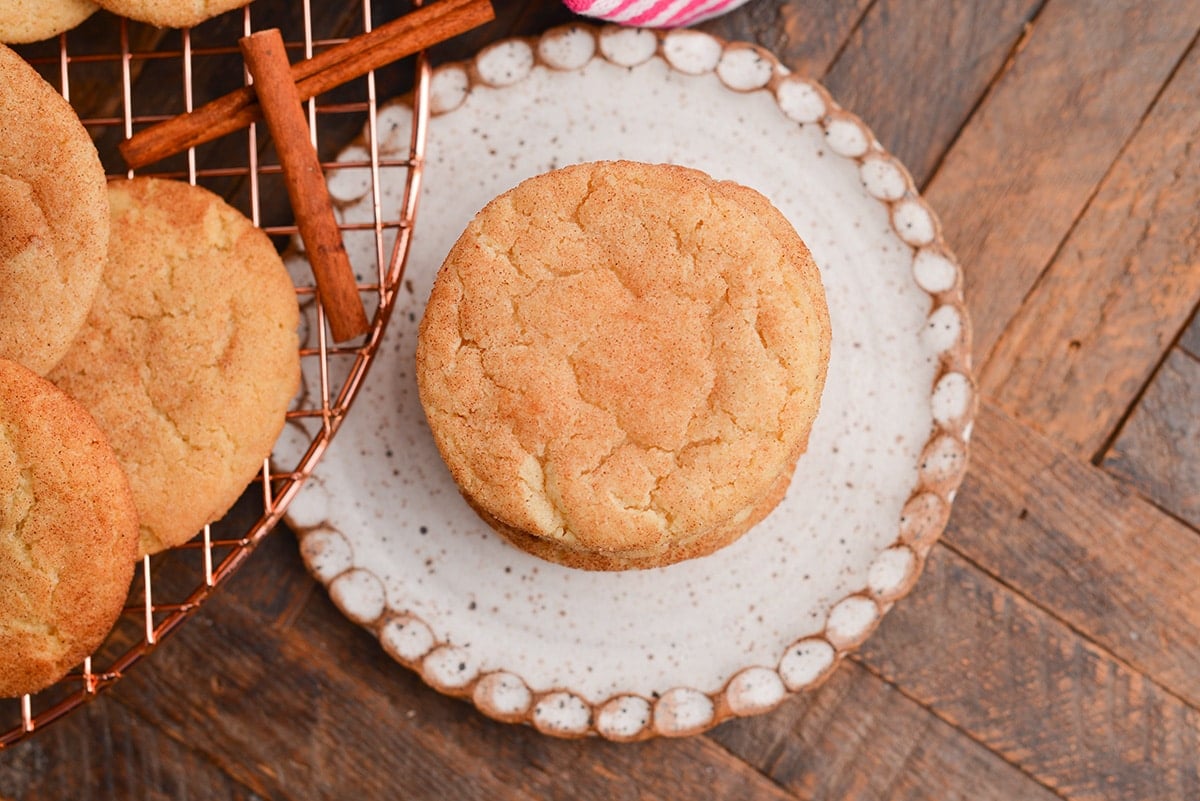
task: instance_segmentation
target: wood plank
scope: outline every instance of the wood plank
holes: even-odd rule
[[[795,697],[767,716],[730,721],[713,731],[709,736],[793,793],[803,799],[861,799],[907,801],[1055,801],[1056,795],[993,753],[943,721],[852,660],[843,664],[818,691]]]
[[[864,644],[860,657],[865,666],[952,725],[958,727],[1066,799],[1118,801],[1189,801],[1200,797],[1200,714],[1152,681],[1102,652],[1063,624],[945,547],[936,547],[915,592],[891,611],[873,637]]]
[[[982,404],[972,442],[972,467],[958,497],[944,541],[975,563],[1166,688],[1195,705],[1200,705],[1200,551],[1200,535],[1136,496],[1102,471],[1057,449],[1049,441],[1012,420],[992,403]]]
[[[1179,346],[1194,356],[1200,357],[1200,309],[1198,309],[1188,326],[1180,337]]]
[[[749,3],[728,14],[701,24],[700,28],[725,39],[735,41],[752,41],[768,49],[792,70],[807,76],[818,78],[824,74],[873,0],[812,0],[802,3]]]
[[[490,722],[466,703],[441,696],[387,657],[372,636],[347,622],[322,593],[312,594],[292,537],[277,532],[202,614],[115,689],[122,702],[136,708],[167,736],[195,744],[231,774],[268,797],[299,799],[339,797],[428,799],[529,798],[741,797],[780,800],[790,796],[744,763],[705,738],[654,741],[631,746],[592,741],[559,741],[526,728]],[[279,589],[307,594],[308,600],[294,624],[278,625]],[[253,605],[264,591],[274,598],[271,615],[260,616]]]
[[[941,13],[929,14],[926,0],[880,0],[871,7],[823,81],[835,99],[849,110],[861,115],[884,146],[904,163],[919,186],[924,185],[950,144],[1003,65],[1029,21],[1037,14],[1045,0],[1023,0],[1001,3],[984,0],[956,3],[942,7]]]
[[[121,65],[118,57],[106,62],[74,61],[68,68],[69,88],[73,106],[81,118],[121,116]],[[119,54],[121,49],[120,29],[116,18],[107,11],[96,12],[67,35],[68,52],[72,58],[101,54]],[[15,47],[16,51],[28,60],[46,60],[35,67],[61,93],[61,70],[59,60],[59,43],[56,39]],[[132,23],[126,28],[130,52],[149,51],[168,46],[178,49],[178,35],[152,26]],[[147,60],[137,59],[130,62],[131,75],[135,80],[146,64]],[[164,43],[172,37],[176,40],[170,45]]]
[[[864,665],[848,664],[813,698],[795,699],[773,715],[730,724],[712,737],[749,760],[750,767],[704,738],[624,747],[548,740],[526,729],[488,723],[467,705],[442,698],[383,657],[373,639],[346,623],[300,570],[293,540],[276,534],[217,600],[115,689],[114,694],[35,738],[47,751],[26,765],[23,744],[0,760],[0,794],[32,797],[783,797],[787,794],[753,770],[769,767],[770,777],[801,797],[1046,799],[1037,782],[1053,785],[1057,795],[1073,798],[1198,798],[1196,714],[1164,689],[1186,681],[1170,673],[1178,622],[1171,629],[1162,623],[1182,604],[1149,611],[1152,637],[1137,616],[1172,587],[1135,605],[1128,599],[1147,588],[1092,551],[1109,550],[1112,523],[1093,516],[1099,539],[1085,538],[1070,502],[1079,476],[1096,474],[1037,437],[1016,440],[1041,455],[1006,455],[1029,470],[1021,483],[984,472],[978,488],[966,487],[949,537],[1000,541],[975,544],[969,560],[940,548],[915,596],[899,605],[868,645]],[[1177,10],[1115,9],[1093,38],[1058,35],[1059,52],[1042,43],[1044,61],[1052,52],[1061,71],[1080,63],[1090,74],[1055,90],[1010,101],[987,124],[1045,139],[1062,128],[1061,108],[1091,109],[1078,123],[1083,136],[1100,126],[1114,142],[1115,123],[1093,118],[1116,106],[1095,63],[1119,58],[1136,98],[1156,90],[1153,80],[1180,33],[1157,40],[1148,29],[1128,34],[1142,43],[1122,56],[1104,52],[1112,40],[1112,26],[1141,26],[1143,17]],[[1061,199],[1047,196],[1061,177],[1046,165],[1054,153],[1083,156],[1085,174],[1096,171],[1089,150],[1075,144],[1011,141],[985,129],[975,150],[983,168],[1007,150],[1040,159],[1016,178],[1008,200],[984,211],[987,214],[1022,216],[1006,224],[1010,238],[1044,222],[1025,218],[1019,204],[1040,197],[1029,215],[1042,214]],[[137,741],[147,755],[120,752],[83,772],[97,789],[55,785],[51,774],[77,759],[84,736],[72,733],[101,703],[116,707],[98,727],[121,730],[129,710],[152,717],[153,737]],[[793,1],[778,10],[782,31],[762,31],[772,15],[765,2],[745,6],[709,26],[746,24],[749,35],[764,43],[783,33],[796,50],[794,65],[833,57],[824,19]],[[1067,614],[1103,628],[1104,598],[1080,597],[1114,582],[1118,598],[1110,609],[1143,637],[1164,639],[1121,651],[1111,641],[1095,649],[1071,628],[1083,629],[1067,616],[1068,626],[1036,608],[1062,600]],[[542,16],[565,21],[561,3],[500,4],[511,32],[531,32],[543,25]],[[150,764],[152,753],[173,761],[172,749],[195,740],[204,753],[187,752],[217,772],[212,784]],[[1187,527],[1159,530],[1156,522],[1136,530],[1139,517],[1122,518],[1118,552],[1134,563],[1145,558],[1132,539],[1184,535]],[[1000,283],[1007,267],[1002,242],[985,241],[978,252],[991,257],[970,280]],[[1068,175],[1059,238],[1043,248],[1050,254],[1092,190],[1080,191]],[[934,198],[948,224],[973,225],[980,205],[944,209]],[[1130,666],[1155,661],[1161,684],[1141,678]],[[1094,505],[1115,483],[1093,483],[1081,498]],[[967,51],[945,67],[974,74]],[[976,447],[985,447],[990,424],[981,420]],[[1043,65],[1040,79],[1068,79]],[[155,575],[166,584],[173,574],[168,564]],[[1058,107],[1040,105],[1046,97],[1065,99]],[[1031,506],[1049,484],[1053,497]],[[1035,24],[1039,33],[1053,15],[1048,12]],[[886,100],[865,98],[857,111]],[[926,92],[925,85],[906,86],[904,93]],[[899,31],[907,24],[895,18],[885,21]],[[216,759],[242,783],[223,776]]]
[[[1166,360],[1104,460],[1104,468],[1128,482],[1163,508],[1200,529],[1200,358],[1181,349],[1174,349]]]
[[[973,115],[926,188],[925,197],[940,214],[947,239],[964,266],[966,296],[972,316],[977,361],[980,365],[1053,255],[1194,36],[1200,24],[1200,0],[1165,3],[1050,0],[1040,15],[1022,49]]]
[[[1200,152],[1194,133],[1200,129],[1200,47],[1194,46],[1044,275],[1003,334],[981,376],[981,386],[1012,415],[1067,445],[1070,450],[1091,458],[1104,447],[1200,300],[1200,170],[1196,169]]]
[[[148,801],[178,801],[182,799],[228,799],[238,801],[258,798],[250,788],[233,780],[202,754],[166,737],[112,698],[101,698],[59,723],[5,751],[0,762],[0,795],[24,801],[88,801],[103,799],[144,799]]]

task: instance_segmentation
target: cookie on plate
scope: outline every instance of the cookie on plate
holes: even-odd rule
[[[463,233],[438,273],[419,331],[416,366],[420,397],[438,448],[467,501],[500,533],[543,558],[577,567],[608,570],[654,567],[709,553],[742,535],[782,498],[817,414],[829,356],[830,325],[820,277],[806,246],[780,213],[758,193],[685,167],[624,162],[600,162],[567,167],[528,180],[489,203]]]
[[[109,231],[109,216],[104,173],[93,143],[74,111],[65,100],[16,53],[0,44],[0,221],[0,357],[16,360],[43,376],[63,357],[83,322],[98,288],[106,254]]]
[[[13,43],[26,43],[44,40],[76,27],[100,7],[89,0],[0,0],[0,42]]]
[[[247,5],[252,0],[98,0],[100,6],[122,16],[161,27],[178,28],[193,26],[227,11]]]
[[[141,552],[150,554],[179,544],[193,537],[204,525],[222,517],[262,466],[284,424],[286,409],[299,384],[298,309],[294,287],[270,239],[239,212],[207,190],[176,181],[142,178],[109,184],[112,232],[109,260],[95,304],[77,341],[49,378],[91,410],[110,441],[130,479],[141,520]]]
[[[137,517],[129,485],[103,433],[83,407],[47,381],[16,362],[0,359],[0,697],[13,697],[37,691],[58,680],[99,646],[122,611],[134,570],[138,536]]]

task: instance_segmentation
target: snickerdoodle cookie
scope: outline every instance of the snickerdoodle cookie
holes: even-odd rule
[[[98,0],[99,5],[117,14],[161,27],[179,28],[193,26],[227,11],[247,5],[252,0]]]
[[[122,611],[134,569],[138,537],[137,517],[129,485],[103,433],[83,407],[47,381],[16,362],[0,359],[0,698],[35,692],[59,679],[100,645]]]
[[[44,40],[71,29],[80,24],[100,7],[89,0],[0,0],[0,42],[15,43],[26,43]]]
[[[50,378],[90,410],[110,440],[130,479],[141,520],[141,551],[149,554],[191,539],[204,525],[221,517],[261,468],[284,424],[285,411],[299,384],[298,309],[293,285],[269,238],[238,211],[207,190],[174,181],[143,178],[109,184],[113,237],[102,287],[79,338]]]
[[[828,362],[830,328],[820,276],[801,238],[767,200],[751,190],[679,166],[600,162],[572,166],[530,179],[488,203],[457,241],[438,275],[418,334],[417,371],[420,394],[436,443],[467,501],[494,527],[518,545],[550,560],[588,569],[645,568],[703,555],[736,539],[773,507],[783,495],[816,416]]]
[[[109,237],[108,205],[103,168],[89,136],[69,104],[16,53],[0,44],[0,296],[0,357],[16,360],[43,376],[62,358],[83,323],[99,285]]]

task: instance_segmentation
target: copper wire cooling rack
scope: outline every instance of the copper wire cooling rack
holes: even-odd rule
[[[373,276],[359,276],[359,291],[373,323],[366,337],[338,347],[329,341],[311,278],[296,285],[298,299],[310,317],[309,341],[300,350],[305,386],[319,386],[320,392],[297,398],[287,413],[290,425],[304,426],[311,443],[296,465],[284,465],[267,459],[256,482],[226,519],[203,529],[192,542],[142,561],[123,616],[100,649],[60,682],[35,695],[0,702],[0,750],[76,709],[113,684],[194,613],[224,580],[230,577],[283,516],[289,504],[311,474],[349,410],[379,346],[401,282],[419,195],[427,120],[429,67],[423,54],[418,56],[411,84],[414,125],[407,158],[381,158],[379,144],[375,72],[340,94],[307,101],[309,125],[320,152],[322,131],[360,125],[371,157],[361,162],[322,162],[326,169],[370,168],[374,205],[373,222],[341,225],[342,229],[374,232],[377,270]],[[247,82],[238,54],[237,38],[266,27],[282,27],[293,62],[373,26],[372,0],[332,4],[261,1],[189,31],[162,32],[102,13],[43,50],[25,47],[19,51],[72,102],[96,142],[109,177],[133,176],[115,154],[115,143],[138,129],[204,102],[218,78]],[[138,172],[189,181],[218,191],[273,237],[294,236],[278,165],[261,127],[249,130]],[[406,191],[395,219],[384,219],[379,180],[380,167],[406,168]],[[146,108],[142,96],[171,96],[177,109]],[[353,29],[331,33],[321,27],[336,19],[343,29],[358,5],[362,12]],[[92,102],[104,90],[113,96],[110,104]],[[177,89],[162,90],[172,71]],[[344,145],[328,134],[330,147]],[[95,50],[104,41],[116,47]]]

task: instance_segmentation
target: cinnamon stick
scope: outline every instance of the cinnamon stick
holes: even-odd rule
[[[301,100],[306,100],[378,68],[495,19],[490,0],[440,0],[290,66],[290,77],[297,86]],[[147,128],[121,143],[119,149],[129,167],[134,169],[248,126],[261,116],[254,89],[247,87],[221,97],[195,110]]]
[[[286,186],[301,237],[316,279],[318,295],[325,310],[334,340],[340,342],[360,336],[369,330],[369,325],[334,215],[332,203],[301,105],[302,101],[288,60],[282,35],[277,28],[255,33],[238,41],[253,80],[260,106],[280,159]]]

